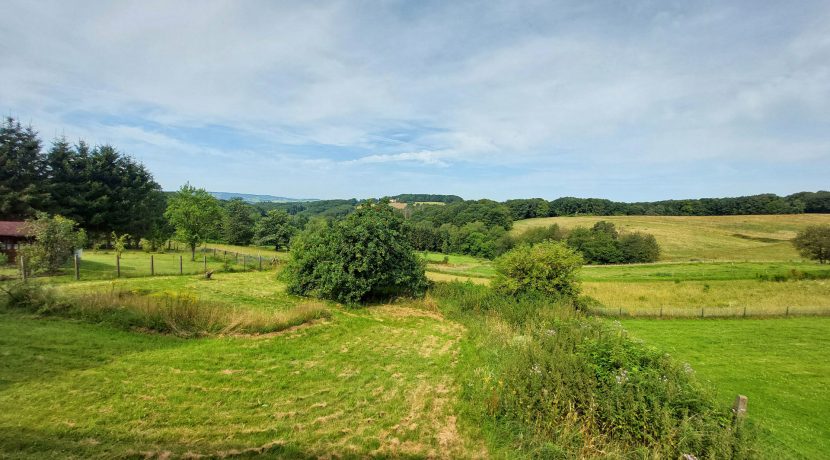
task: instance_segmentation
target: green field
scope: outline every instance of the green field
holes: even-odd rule
[[[830,224],[830,214],[800,214],[793,215],[711,216],[704,217],[650,216],[610,216],[560,217],[529,219],[515,222],[512,232],[516,234],[533,227],[556,224],[565,230],[580,226],[588,227],[601,220],[613,222],[619,230],[631,232],[640,231],[653,234],[662,248],[661,261],[796,261],[802,259],[790,243],[796,232],[811,224]]]
[[[760,424],[764,458],[825,458],[830,450],[830,337],[830,318],[791,318],[787,319],[748,320],[623,320],[623,325],[631,334],[667,351],[677,358],[689,363],[698,375],[714,384],[719,396],[725,404],[731,402],[738,393],[748,396],[748,411],[750,418]]]

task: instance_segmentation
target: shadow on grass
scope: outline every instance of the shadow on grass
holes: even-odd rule
[[[103,366],[123,355],[184,345],[186,340],[168,336],[130,333],[106,326],[65,319],[35,317],[27,314],[0,310],[0,392],[11,385],[34,381],[44,381],[66,372]]]

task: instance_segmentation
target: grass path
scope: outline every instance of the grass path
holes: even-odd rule
[[[15,458],[107,458],[139,453],[158,456],[191,454],[216,455],[246,451],[305,458],[323,455],[355,456],[476,457],[487,455],[482,442],[461,426],[454,413],[458,389],[452,377],[464,328],[431,312],[399,306],[384,306],[355,311],[338,311],[332,320],[265,337],[188,340],[123,332],[101,326],[62,320],[33,319],[19,314],[0,314],[0,453]]]
[[[741,320],[626,320],[622,323],[632,334],[690,364],[699,376],[712,382],[717,388],[719,397],[728,405],[738,394],[748,395],[750,417],[761,424],[765,458],[775,459],[788,458],[823,459],[830,450],[830,318],[790,318],[786,319]]]

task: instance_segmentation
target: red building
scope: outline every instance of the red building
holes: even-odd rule
[[[20,248],[20,245],[25,243],[31,239],[24,234],[24,222],[20,221],[0,221],[0,251],[7,255],[10,263],[15,262],[18,249]]]

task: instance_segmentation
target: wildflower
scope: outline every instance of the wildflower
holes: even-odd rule
[[[617,384],[623,384],[623,383],[627,382],[628,372],[624,369],[620,369],[619,373],[615,376],[615,377]]]
[[[691,374],[695,372],[689,363],[684,363],[684,367],[683,365],[684,370],[687,374]]]

